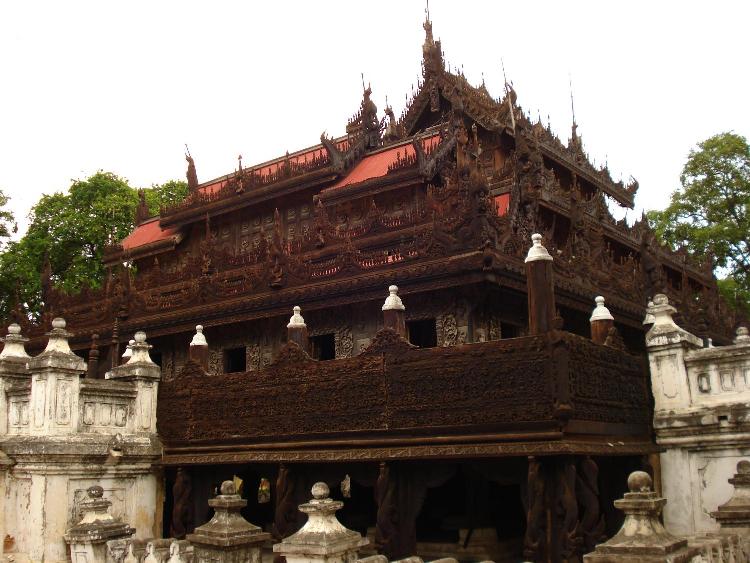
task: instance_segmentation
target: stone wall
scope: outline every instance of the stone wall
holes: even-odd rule
[[[18,326],[11,325],[0,360],[0,399],[6,408],[0,409],[0,458],[0,476],[4,490],[0,521],[3,554],[16,561],[67,561],[67,549],[63,536],[68,528],[81,519],[81,505],[90,487],[99,486],[110,501],[113,516],[127,520],[135,527],[137,536],[150,537],[161,533],[162,479],[153,464],[161,456],[161,446],[156,434],[156,404],[160,372],[149,356],[144,333],[137,333],[129,362],[109,372],[106,380],[84,378],[87,364],[70,350],[64,320],[55,318],[47,347],[39,356],[31,358],[26,355]]]
[[[676,324],[671,316],[677,311],[668,302],[665,296],[657,296],[649,311],[655,323],[646,336],[655,406],[654,420],[657,442],[666,449],[661,455],[663,494],[671,500],[664,511],[665,524],[673,533],[690,534],[716,531],[719,527],[709,514],[732,493],[727,479],[733,475],[738,461],[750,455],[750,338],[745,327],[740,328],[734,345],[718,347],[703,347],[702,341]]]

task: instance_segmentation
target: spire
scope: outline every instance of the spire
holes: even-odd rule
[[[188,164],[188,168],[186,174],[189,192],[192,193],[196,192],[198,187],[198,181],[196,169],[194,161],[192,157],[188,148],[187,144],[185,144],[185,148],[186,152],[185,157]]]

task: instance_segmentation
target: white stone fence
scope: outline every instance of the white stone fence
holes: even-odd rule
[[[11,325],[0,357],[6,369],[0,375],[0,407],[5,406],[0,412],[0,435],[39,435],[43,436],[73,434],[151,434],[156,432],[156,402],[160,371],[148,356],[145,332],[137,332],[132,347],[133,353],[127,367],[121,366],[110,371],[106,380],[83,378],[86,368],[84,360],[73,354],[68,344],[69,335],[64,319],[54,319],[47,347],[40,355],[32,358],[25,353],[19,325]]]

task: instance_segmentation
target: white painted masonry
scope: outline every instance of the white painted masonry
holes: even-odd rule
[[[719,525],[710,515],[732,495],[732,487],[727,480],[734,475],[739,461],[750,457],[750,340],[744,327],[739,328],[735,345],[703,348],[702,340],[679,327],[671,317],[676,311],[664,295],[657,295],[648,310],[654,323],[646,336],[655,406],[654,421],[657,443],[667,449],[661,456],[663,495],[670,500],[664,510],[665,525],[670,532],[685,535],[718,531]]]

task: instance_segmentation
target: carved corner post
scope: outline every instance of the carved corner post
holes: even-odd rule
[[[597,344],[605,344],[610,330],[614,325],[614,318],[608,309],[604,304],[605,301],[603,296],[597,296],[595,299],[596,306],[590,318],[591,334],[591,340]]]
[[[527,528],[524,540],[524,557],[530,561],[541,562],[564,561],[569,563],[580,562],[583,551],[583,541],[579,519],[579,502],[576,495],[577,479],[577,471],[574,457],[569,456],[542,458],[530,457],[528,462],[527,505]]]
[[[398,295],[398,287],[392,284],[389,288],[389,295],[386,299],[382,307],[384,324],[384,328],[389,328],[395,331],[401,337],[406,338],[405,307],[401,299]]]
[[[184,539],[188,533],[193,532],[194,522],[194,515],[192,481],[189,469],[184,467],[179,467],[177,470],[175,480],[173,487],[173,505],[170,528],[170,536],[177,539]]]
[[[208,365],[209,347],[205,336],[203,333],[203,325],[196,325],[196,332],[191,341],[189,347],[189,359],[199,365],[204,371],[208,371]]]
[[[288,341],[297,344],[301,349],[307,353],[309,353],[309,343],[307,326],[301,314],[301,309],[298,305],[293,308],[293,314],[287,325]]]
[[[116,317],[114,323],[112,333],[110,346],[111,352],[111,362],[110,366],[112,369],[118,366],[119,364],[119,317]]]
[[[580,530],[582,542],[582,553],[587,553],[593,551],[596,545],[606,540],[605,523],[601,508],[598,480],[599,470],[597,465],[591,457],[586,456],[578,460],[578,467],[576,485],[576,495],[578,503],[580,520]]]
[[[533,245],[530,249],[525,260],[527,279],[529,326],[529,335],[542,334],[551,331],[554,327],[554,320],[556,316],[556,311],[554,294],[552,257],[541,243],[543,237],[539,234],[532,234]]]
[[[398,529],[396,525],[396,484],[391,475],[391,466],[384,461],[380,462],[379,473],[374,490],[377,509],[375,543],[377,551],[392,560],[396,549]]]
[[[99,355],[98,342],[99,335],[95,333],[92,336],[91,346],[89,352],[89,356],[87,365],[87,369],[86,378],[93,379],[97,377]]]

